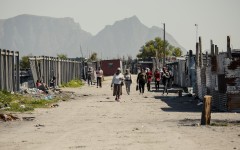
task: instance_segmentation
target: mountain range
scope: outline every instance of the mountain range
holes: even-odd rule
[[[124,56],[131,56],[134,58],[139,52],[140,47],[148,41],[153,39],[156,37],[163,37],[163,29],[155,26],[149,28],[140,22],[140,20],[135,16],[118,21],[117,21],[112,25],[108,25],[97,34],[93,35],[82,29],[79,23],[75,23],[73,19],[68,17],[64,18],[57,18],[38,16],[24,14],[12,18],[0,20],[0,49],[7,49],[17,51],[19,51],[21,55],[27,55],[40,56],[38,55],[55,56],[58,54],[65,54],[69,57],[82,57],[80,56],[88,57],[91,53],[96,52],[101,59],[114,58],[118,58]],[[172,46],[179,47],[185,52],[185,49],[180,45],[177,42],[171,35],[166,32],[166,39]]]

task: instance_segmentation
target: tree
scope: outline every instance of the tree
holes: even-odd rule
[[[92,61],[97,61],[98,60],[97,55],[97,53],[95,52],[91,54],[90,59]]]
[[[68,59],[66,54],[57,54],[57,56],[59,59],[63,59],[64,60]]]
[[[20,61],[20,69],[29,69],[30,67],[29,56],[23,56]]]
[[[157,37],[153,40],[151,40],[145,43],[146,44],[142,46],[139,51],[141,52],[136,56],[139,58],[140,58],[144,59],[153,57],[162,58],[164,57],[164,42],[161,38]],[[181,49],[179,47],[178,49],[168,43],[168,41],[165,41],[165,52],[166,56],[169,56],[178,55],[182,53]]]
[[[178,57],[179,57],[183,54],[182,53],[181,49],[177,47],[178,48],[174,48],[173,51],[173,56]]]

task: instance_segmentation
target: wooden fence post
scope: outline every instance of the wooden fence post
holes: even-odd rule
[[[3,68],[2,55],[2,51],[0,48],[0,90],[4,89],[3,88],[2,84],[3,86]]]
[[[199,40],[199,53],[198,51],[199,55],[199,64],[200,68],[203,68],[203,61],[202,48],[202,40],[200,35]]]
[[[19,91],[20,89],[20,58],[19,51],[16,51],[16,58],[15,56],[16,60],[16,91]]]
[[[197,68],[199,65],[199,43],[196,43],[196,63],[195,67]]]
[[[211,115],[211,102],[212,96],[208,95],[207,95],[205,96],[204,97],[203,108],[202,112],[201,121],[201,125],[210,125]]]
[[[228,58],[231,59],[232,57],[230,43],[230,36],[227,36],[227,50]]]

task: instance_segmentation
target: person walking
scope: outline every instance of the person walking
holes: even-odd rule
[[[130,87],[132,83],[131,74],[129,70],[130,69],[126,69],[126,71],[124,75],[125,81],[126,91],[129,96],[130,93]]]
[[[168,89],[167,89],[170,76],[169,72],[166,67],[163,67],[162,80],[162,82],[164,86],[163,94],[163,96],[166,91],[168,95]]]
[[[146,72],[147,78],[147,88],[149,92],[151,88],[152,77],[152,73],[150,69],[148,67],[147,69],[147,74]]]
[[[139,88],[140,94],[143,94],[144,92],[145,84],[147,80],[147,76],[144,69],[142,68],[140,73],[139,73],[137,77],[137,81]]]
[[[88,68],[87,77],[89,87],[91,84],[92,86],[92,72],[93,74],[92,69],[91,67]]]
[[[172,69],[169,68],[168,71],[169,69],[169,76],[170,74],[169,81],[169,88],[171,89],[173,84],[174,78],[173,72]]]
[[[99,68],[97,72],[96,71],[97,77],[97,88],[100,87],[101,89],[102,85],[103,71],[99,66]]]
[[[113,96],[115,96],[115,100],[119,102],[120,96],[121,94],[122,96],[122,84],[124,80],[124,77],[122,73],[121,74],[121,70],[122,69],[118,68],[112,79],[111,88],[113,87]]]
[[[158,68],[157,68],[154,73],[155,84],[155,88],[157,92],[160,88],[160,86],[161,74]]]

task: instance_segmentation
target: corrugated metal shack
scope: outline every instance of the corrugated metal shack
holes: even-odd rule
[[[193,55],[191,49],[185,58],[177,58],[176,62],[167,64],[172,69],[174,76],[174,84],[183,87],[192,87],[196,97],[200,99],[203,99],[205,95],[212,95],[212,106],[215,110],[220,111],[240,111],[240,50],[231,50],[230,45],[230,39],[231,38],[227,37],[227,52],[223,52],[219,53],[217,44],[215,46],[211,40],[211,53],[206,52],[206,54],[202,54],[201,37],[199,37],[199,43],[196,43],[196,55]]]
[[[227,107],[228,105],[227,109],[230,111],[240,110],[240,50],[233,50],[230,56],[225,58],[224,61],[224,67],[223,65],[225,72],[225,85],[227,87],[222,90],[226,90],[228,100]]]
[[[180,57],[178,58],[177,58],[175,62],[169,63],[167,64],[168,68],[172,71],[174,78],[173,84],[176,85],[183,87],[188,87],[187,80],[188,82],[187,73],[186,58],[184,57]]]
[[[197,54],[198,65],[199,64],[196,72],[197,76],[197,86],[198,92],[195,94],[201,99],[203,99],[204,95],[209,94],[207,95],[212,95],[212,107],[219,111],[235,111],[240,110],[240,50],[231,50],[230,45],[230,37],[227,37],[227,52],[219,53],[217,44],[215,46],[211,40],[211,53],[209,57],[206,52],[206,56],[202,56],[200,46],[198,51],[201,52]],[[200,43],[201,45],[201,40]]]
[[[117,68],[121,68],[122,70],[122,61],[119,59],[115,59],[111,60],[104,60],[100,61],[100,64],[103,71],[104,76],[110,76],[114,75],[117,69]]]

